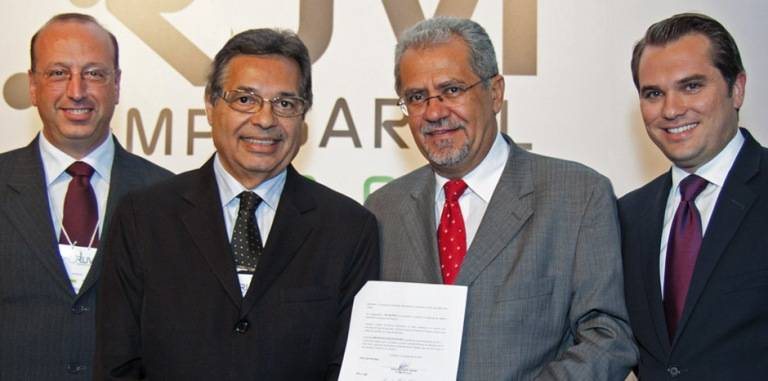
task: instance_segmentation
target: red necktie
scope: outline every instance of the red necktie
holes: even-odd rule
[[[98,219],[98,209],[95,194],[89,180],[95,171],[91,166],[78,160],[67,168],[66,172],[72,176],[65,196],[62,225],[62,231],[60,235],[60,243],[65,244],[70,243],[64,235],[65,230],[72,244],[84,247],[88,246],[93,238],[93,248],[98,244],[98,232],[94,235]]]
[[[466,253],[466,234],[464,222],[458,199],[467,188],[467,185],[462,179],[448,181],[444,186],[445,202],[438,228],[438,242],[442,276],[445,284],[453,284],[459,272],[462,261]]]
[[[700,215],[694,203],[695,199],[707,186],[708,182],[699,176],[691,175],[681,181],[680,185],[681,199],[674,216],[670,232],[665,265],[664,296],[664,307],[670,340],[674,338],[678,323],[681,318],[691,279],[694,271],[696,260],[700,250],[702,241],[702,228]]]

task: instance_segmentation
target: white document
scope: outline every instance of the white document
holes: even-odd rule
[[[375,281],[369,281],[355,297],[346,347],[339,380],[344,381],[366,380],[385,381],[399,381],[456,380],[466,304],[467,286]]]

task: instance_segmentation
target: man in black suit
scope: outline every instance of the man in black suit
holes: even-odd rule
[[[768,152],[744,129],[738,129],[738,112],[744,100],[746,76],[736,44],[726,29],[715,20],[701,14],[680,14],[652,25],[635,47],[632,62],[633,77],[640,97],[641,111],[649,137],[673,163],[672,169],[641,188],[623,197],[619,203],[622,228],[626,299],[632,326],[640,351],[638,375],[641,380],[755,380],[768,378],[768,254]]]
[[[298,174],[290,163],[299,150],[303,119],[312,102],[310,63],[306,47],[293,33],[268,29],[247,30],[231,38],[216,56],[206,91],[206,110],[217,152],[204,166],[127,198],[118,209],[107,252],[97,327],[96,378],[103,379],[204,380],[317,380],[337,378],[345,344],[353,297],[366,281],[378,275],[378,240],[376,218],[354,201]]]
[[[42,131],[29,145],[0,155],[0,311],[0,379],[5,381],[20,380],[90,380],[94,349],[96,292],[101,266],[100,233],[106,231],[112,210],[125,193],[168,177],[171,173],[125,151],[112,136],[109,125],[119,97],[120,73],[116,38],[93,18],[82,14],[60,14],[48,21],[32,38],[29,82],[32,104],[36,106],[43,124]],[[87,203],[78,204],[77,199],[78,189],[87,194]],[[86,168],[90,178],[76,174],[74,168]],[[83,233],[79,221],[87,225]]]

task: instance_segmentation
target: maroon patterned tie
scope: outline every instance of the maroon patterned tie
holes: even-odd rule
[[[467,185],[462,179],[448,181],[444,186],[445,198],[445,203],[438,228],[438,242],[441,268],[444,284],[453,284],[460,270],[460,267],[467,250],[466,243],[466,234],[465,227],[458,199],[467,188]]]
[[[89,180],[95,171],[91,166],[78,160],[67,168],[66,172],[72,176],[65,196],[62,226],[63,230],[60,235],[60,244],[70,244],[65,235],[65,229],[71,243],[84,247],[89,246],[93,237],[93,243],[92,247],[96,247],[98,243],[98,232],[94,235],[98,219],[98,209],[96,197]]]
[[[674,338],[678,323],[681,317],[697,257],[701,248],[702,238],[702,228],[700,215],[694,203],[697,196],[704,190],[708,183],[706,180],[696,175],[690,175],[681,181],[680,185],[681,199],[673,219],[667,249],[664,286],[664,307],[670,342]]]

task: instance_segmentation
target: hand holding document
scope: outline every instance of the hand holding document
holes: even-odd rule
[[[466,304],[467,287],[463,286],[377,281],[369,281],[355,297],[346,348],[339,381],[363,380],[390,381],[456,380]]]

